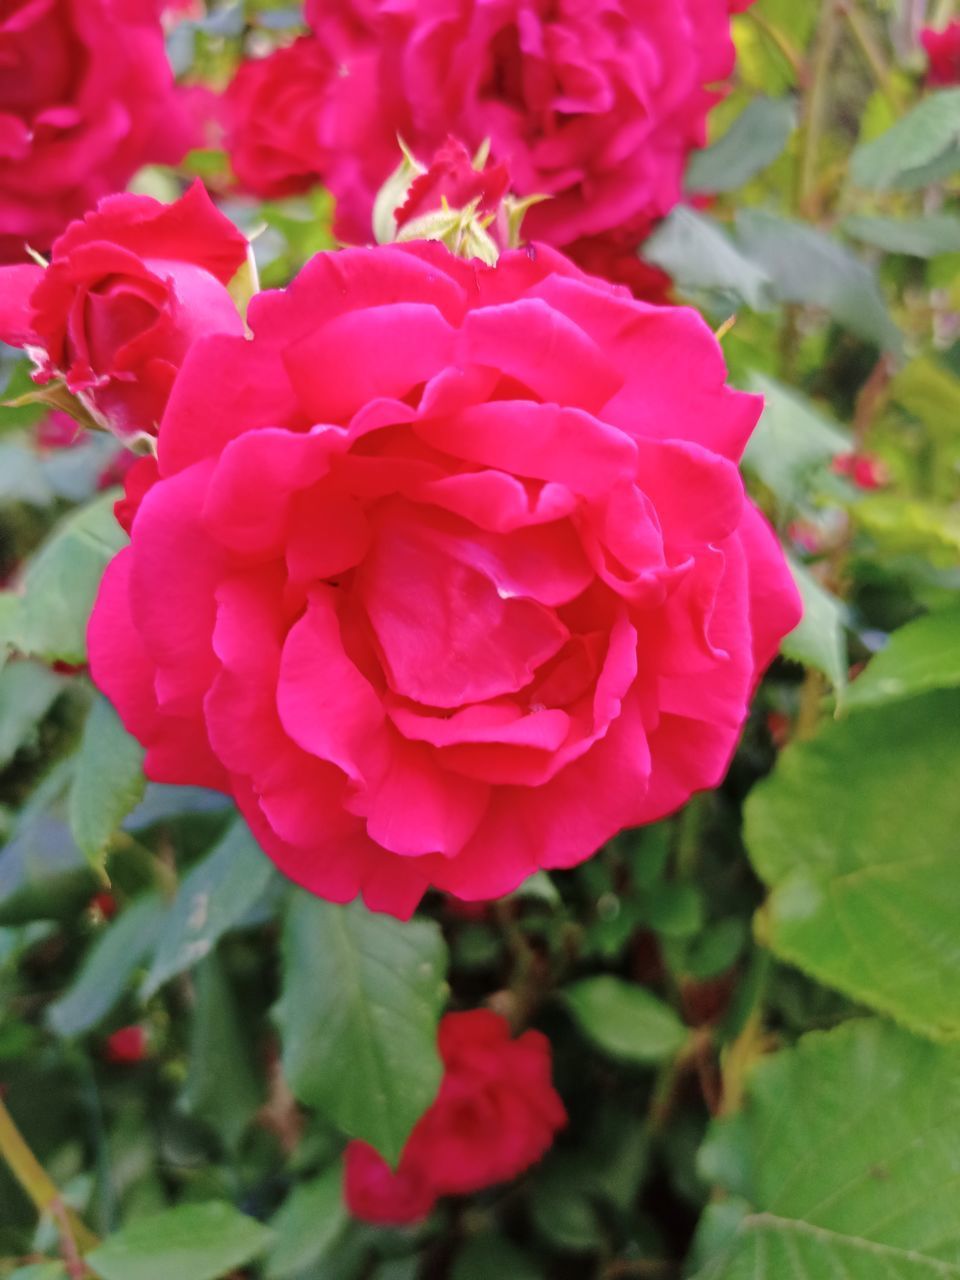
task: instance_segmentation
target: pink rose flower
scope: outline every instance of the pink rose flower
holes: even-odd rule
[[[945,28],[939,31],[932,28],[925,28],[920,35],[921,42],[928,56],[927,84],[932,87],[948,87],[960,84],[960,20],[954,20]]]
[[[0,261],[26,260],[25,244],[44,253],[70,220],[81,216],[103,196],[124,188],[136,170],[146,163],[177,163],[192,144],[193,129],[174,86],[155,0],[7,0],[0,8]]]
[[[348,1208],[355,1217],[379,1224],[400,1224],[424,1219],[440,1195],[466,1195],[517,1177],[542,1158],[566,1123],[566,1111],[552,1084],[550,1043],[539,1031],[528,1031],[513,1040],[506,1019],[488,1010],[448,1014],[440,1022],[438,1041],[445,1072],[437,1099],[418,1122],[406,1144],[396,1173],[368,1143],[352,1141],[346,1151],[344,1193]]]
[[[323,138],[324,123],[319,104],[338,68],[332,56],[317,40],[305,37],[264,57],[243,62],[226,92],[223,105],[226,128],[225,144],[239,185],[259,197],[274,198],[304,192],[314,185],[327,168],[327,147]]]
[[[178,202],[167,206],[149,197],[124,194],[107,197],[83,219],[73,223],[55,243],[48,268],[32,265],[0,268],[0,293],[6,298],[0,317],[0,340],[28,348],[38,362],[38,382],[61,376],[97,420],[123,439],[155,433],[177,371],[194,339],[215,332],[243,334],[243,322],[226,286],[247,259],[247,241],[213,205],[201,184],[197,182]]]
[[[707,112],[718,96],[713,87],[730,75],[735,61],[727,0],[679,0],[655,5],[646,0],[562,0],[550,5],[523,0],[364,0],[307,0],[306,11],[320,44],[336,59],[340,73],[322,103],[331,150],[324,176],[338,199],[338,230],[347,241],[369,241],[373,198],[396,164],[397,134],[419,155],[429,155],[452,132],[472,150],[490,138],[493,160],[507,164],[517,195],[546,194],[553,198],[530,211],[526,226],[529,236],[561,247],[632,224],[643,225],[667,213],[681,198],[683,172],[690,149],[704,145]]]
[[[537,869],[578,864],[622,828],[658,819],[724,777],[757,679],[799,616],[799,600],[774,535],[745,495],[736,463],[760,413],[760,399],[728,389],[719,344],[693,310],[645,306],[542,246],[506,253],[495,268],[462,261],[434,242],[318,254],[286,290],[259,294],[249,308],[253,340],[221,334],[195,343],[178,375],[159,436],[159,476],[133,519],[131,544],[109,565],[89,629],[93,677],[144,746],[149,777],[230,790],[265,850],[288,876],[330,900],[364,897],[369,907],[407,916],[429,884],[471,901],[503,895]]]

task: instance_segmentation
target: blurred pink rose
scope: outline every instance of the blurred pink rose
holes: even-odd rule
[[[192,144],[194,128],[174,86],[155,0],[6,0],[0,7],[0,261],[26,261],[25,243],[44,253],[69,221],[82,215],[104,195],[123,189],[136,170],[146,163],[177,163]]]
[[[678,0],[664,5],[642,0],[561,0],[549,4],[542,0],[307,0],[307,15],[320,42],[338,64],[338,76],[322,99],[329,153],[322,174],[338,198],[338,230],[347,241],[369,241],[374,195],[396,165],[398,135],[419,155],[429,155],[452,132],[473,150],[489,137],[494,160],[507,164],[517,195],[546,194],[553,198],[531,210],[525,225],[528,236],[563,247],[631,224],[640,228],[669,211],[681,197],[682,176],[690,149],[704,145],[706,116],[734,62],[728,0]]]
[[[440,1024],[438,1040],[445,1071],[439,1094],[410,1135],[395,1173],[371,1145],[358,1141],[350,1143],[346,1151],[344,1193],[348,1208],[356,1218],[380,1224],[401,1224],[426,1218],[438,1196],[468,1194],[514,1179],[542,1158],[566,1123],[566,1111],[551,1081],[552,1059],[550,1043],[539,1031],[528,1031],[513,1040],[507,1020],[487,1009],[445,1015]]]
[[[960,20],[955,20],[941,31],[926,27],[921,33],[920,38],[928,57],[927,83],[933,87],[948,87],[960,84]]]

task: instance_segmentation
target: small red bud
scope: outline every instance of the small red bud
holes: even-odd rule
[[[106,920],[113,919],[118,909],[116,900],[112,893],[102,891],[95,894],[91,900],[90,905],[92,910]]]
[[[148,1055],[148,1045],[146,1031],[141,1025],[134,1024],[118,1030],[108,1037],[104,1047],[104,1057],[109,1063],[128,1065],[143,1062]]]

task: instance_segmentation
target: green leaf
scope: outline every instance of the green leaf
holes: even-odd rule
[[[960,1220],[955,1210],[960,1119],[957,1099],[960,1059],[957,1050],[933,1046],[883,1022],[857,1019],[827,1033],[808,1033],[796,1047],[765,1058],[752,1071],[738,1133],[752,1182],[748,1192],[758,1213],[743,1220],[733,1252],[698,1273],[698,1280],[746,1280],[793,1275],[798,1280],[956,1280],[960,1275]]]
[[[165,906],[158,895],[148,894],[134,902],[100,933],[85,959],[75,980],[67,992],[48,1009],[47,1018],[52,1029],[61,1036],[70,1037],[90,1030],[106,1017],[122,997],[132,974],[150,953],[158,936]]]
[[[642,908],[642,920],[664,937],[675,939],[690,938],[702,927],[704,915],[703,897],[698,888],[690,884],[667,882],[652,887],[644,897]]]
[[[694,153],[686,174],[685,187],[688,194],[704,193],[709,194],[733,191],[742,186],[774,161],[782,154],[797,123],[797,107],[794,99],[761,96],[752,100],[723,136],[706,150]]]
[[[901,628],[893,634],[887,647],[876,655],[851,687],[846,704],[848,709],[875,706],[934,689],[954,688],[960,686],[960,606],[927,615]]]
[[[576,1164],[572,1161],[554,1160],[536,1175],[530,1198],[530,1206],[533,1222],[540,1235],[558,1249],[572,1253],[592,1253],[602,1248],[604,1235],[599,1214],[592,1198],[579,1183]]]
[[[286,1280],[320,1267],[343,1233],[349,1221],[343,1197],[343,1174],[341,1162],[337,1161],[318,1177],[295,1187],[271,1223],[278,1240],[267,1259],[266,1272],[268,1280]]]
[[[501,1235],[484,1234],[470,1237],[458,1253],[451,1272],[451,1280],[494,1280],[498,1276],[504,1280],[543,1280],[543,1273],[534,1261]]]
[[[195,979],[196,1005],[193,1013],[188,1076],[183,1097],[188,1110],[212,1128],[222,1139],[228,1149],[235,1151],[261,1101],[262,1095],[234,993],[225,976],[218,956],[214,953],[197,967]]]
[[[238,819],[208,855],[192,869],[182,882],[164,923],[154,959],[142,991],[143,998],[148,998],[172,977],[192,967],[209,955],[222,935],[238,925],[264,894],[273,876],[273,866],[257,845],[244,822]]]
[[[126,730],[109,702],[98,694],[87,718],[79,748],[68,808],[70,826],[78,845],[96,869],[102,869],[110,841],[123,819],[142,798],[145,786],[143,770],[143,748]]]
[[[564,989],[561,996],[583,1032],[602,1050],[625,1061],[646,1065],[668,1061],[674,1058],[688,1041],[688,1030],[672,1010],[647,990],[610,975],[602,975],[582,980]]]
[[[769,1215],[756,1215],[744,1219],[732,1257],[720,1266],[703,1271],[696,1280],[757,1280],[761,1278],[787,1276],[797,1280],[879,1280],[960,1280],[960,1268],[924,1257],[911,1249],[892,1248]]]
[[[241,316],[245,320],[250,302],[259,290],[259,282],[256,262],[253,250],[253,246],[248,244],[246,260],[228,284],[228,291]]]
[[[536,900],[552,907],[560,905],[561,899],[559,892],[547,872],[541,870],[534,873],[525,880],[507,896],[513,899],[525,899]]]
[[[66,918],[74,915],[97,889],[98,881],[86,860],[75,844],[65,823],[49,813],[35,812],[19,822],[12,837],[0,852],[0,926],[22,924],[33,920]]]
[[[856,147],[851,158],[850,175],[856,185],[869,190],[912,189],[931,181],[926,167],[946,162],[947,170],[936,169],[937,177],[942,177],[960,167],[960,153],[956,150],[960,139],[960,90],[948,89],[927,96],[912,110],[879,138]]]
[[[899,218],[858,215],[847,217],[841,225],[847,235],[888,252],[927,259],[943,254],[960,252],[960,218],[953,214],[944,213],[926,215],[910,218]]]
[[[865,530],[885,548],[897,554],[921,554],[937,565],[953,568],[960,553],[960,512],[954,507],[902,499],[897,494],[872,493],[860,499],[850,510],[850,516],[857,525]]]
[[[85,1262],[104,1280],[217,1280],[263,1253],[273,1238],[272,1232],[225,1202],[211,1202],[202,1204],[187,1204],[148,1218],[133,1221],[86,1256]]]
[[[53,500],[54,495],[44,473],[43,465],[34,451],[22,444],[11,441],[0,442],[0,506],[21,502],[38,507],[48,507]]]
[[[35,735],[38,726],[45,717],[64,688],[66,681],[43,665],[28,661],[12,662],[0,671],[0,769],[5,768],[24,744]]]
[[[765,210],[743,208],[737,212],[736,226],[742,251],[763,270],[772,282],[776,297],[782,302],[806,305],[822,309],[852,332],[887,351],[898,352],[902,349],[902,336],[890,315],[873,271],[843,243],[806,224],[781,218]]]
[[[808,492],[813,474],[836,456],[849,451],[851,447],[848,437],[812,403],[797,392],[766,376],[756,373],[751,375],[749,389],[763,396],[765,403],[763,415],[747,446],[743,459],[743,468],[758,477],[785,507],[797,506]]]
[[[14,634],[15,622],[19,609],[19,597],[10,591],[0,591],[0,671],[2,671],[14,647]]]
[[[442,1076],[435,1035],[445,996],[446,951],[438,925],[423,919],[405,922],[370,912],[359,901],[344,908],[298,892],[289,906],[283,942],[284,988],[276,1014],[283,1033],[283,1070],[296,1097],[316,1108],[348,1135],[366,1140],[395,1164],[413,1126],[434,1099]]]
[[[24,593],[16,616],[14,634],[16,645],[22,652],[48,660],[79,664],[86,661],[86,628],[105,565],[126,542],[126,537],[112,514],[117,491],[108,491],[86,506],[74,512],[58,525],[27,569],[24,580]]]
[[[960,694],[950,690],[860,712],[844,720],[825,724],[813,740],[792,745],[780,755],[776,772],[754,789],[745,805],[745,838],[753,864],[772,892],[757,923],[763,939],[775,953],[821,981],[927,1035],[944,1039],[960,1036],[960,1007],[955,996],[960,984],[960,861],[956,857],[955,833],[960,825],[960,788],[944,783],[960,773]]]
[[[703,291],[720,291],[756,310],[770,309],[772,299],[769,290],[770,278],[762,267],[745,255],[720,225],[684,206],[677,206],[643,244],[643,257],[670,274],[681,291],[694,294]]]
[[[846,689],[848,665],[845,633],[847,609],[844,603],[825,589],[809,570],[787,555],[789,565],[801,594],[803,606],[803,615],[799,624],[782,642],[781,651],[788,657],[807,666],[815,668],[827,676],[841,697]]]
[[[928,427],[936,438],[951,443],[956,439],[956,425],[960,411],[960,379],[939,361],[922,357],[911,360],[896,376],[891,385],[891,393],[896,402]],[[950,498],[954,495],[952,479],[948,491]]]
[[[54,1262],[44,1262],[18,1268],[10,1274],[8,1280],[67,1280],[67,1273],[62,1263]]]

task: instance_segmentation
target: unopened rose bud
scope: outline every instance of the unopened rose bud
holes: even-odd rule
[[[521,200],[508,194],[511,178],[505,165],[488,161],[488,148],[484,147],[472,158],[464,145],[452,136],[434,155],[427,167],[403,146],[403,160],[378,193],[374,208],[374,232],[379,243],[437,240],[460,256],[479,259],[492,266],[504,249],[520,244],[520,226],[527,209],[545,197],[536,196]]]
[[[833,459],[832,468],[834,473],[849,479],[857,488],[870,491],[885,487],[889,482],[889,472],[881,459],[866,453],[850,453],[838,455]]]
[[[135,1024],[119,1029],[107,1038],[104,1048],[104,1056],[107,1062],[118,1065],[132,1065],[144,1061],[148,1055],[149,1046],[146,1031],[141,1025]]]

